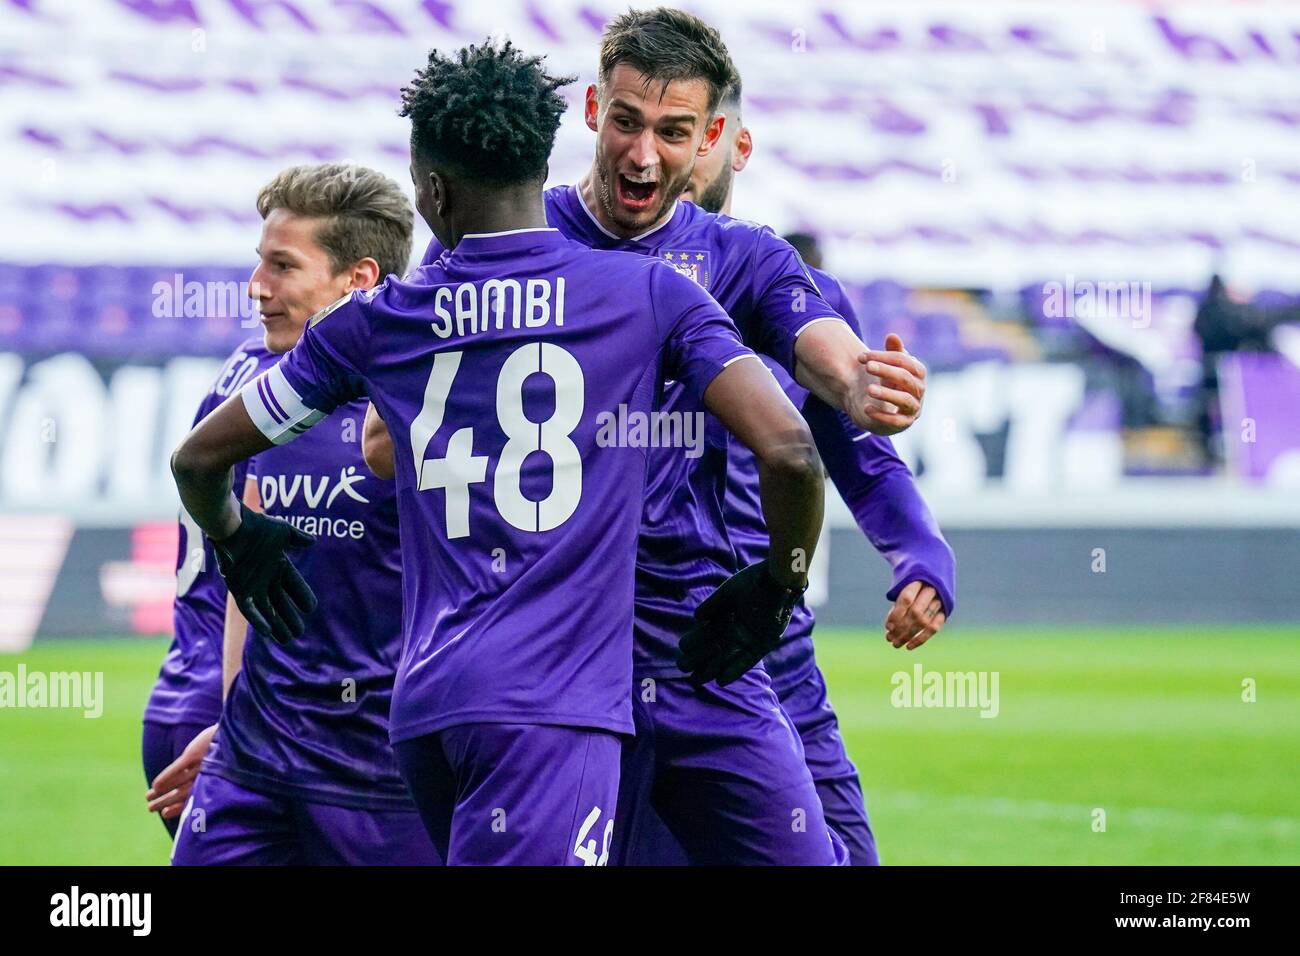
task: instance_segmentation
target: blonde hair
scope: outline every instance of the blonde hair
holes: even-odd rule
[[[282,208],[297,215],[325,219],[316,231],[316,242],[328,253],[335,275],[367,256],[379,264],[381,279],[389,274],[404,275],[410,261],[413,225],[413,207],[396,182],[378,171],[354,164],[330,163],[290,167],[281,172],[261,189],[257,198],[257,209],[264,220],[273,210]]]

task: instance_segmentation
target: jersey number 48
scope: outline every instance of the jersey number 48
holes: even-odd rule
[[[572,354],[555,344],[531,343],[516,349],[503,364],[497,381],[496,408],[499,425],[507,437],[494,470],[493,495],[497,511],[512,526],[523,531],[550,531],[565,522],[576,510],[582,491],[582,463],[578,448],[569,437],[580,422],[584,404],[584,380],[581,367]],[[473,454],[473,427],[461,427],[448,440],[444,458],[425,459],[429,443],[443,424],[446,404],[463,355],[462,351],[436,353],[420,412],[409,429],[418,490],[445,489],[448,539],[469,536],[469,485],[485,482],[488,457]],[[526,457],[535,450],[547,453],[553,466],[551,493],[540,502],[526,498],[521,489],[521,470]],[[523,384],[534,373],[546,374],[554,384],[555,405],[552,417],[536,423],[524,416]]]

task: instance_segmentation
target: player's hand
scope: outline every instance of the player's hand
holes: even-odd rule
[[[864,422],[855,418],[858,424],[874,434],[887,436],[899,433],[911,426],[920,415],[924,396],[927,371],[924,364],[906,352],[902,339],[895,333],[890,333],[885,337],[884,350],[868,350],[859,356],[859,362],[865,367],[865,371],[879,380],[866,386],[867,395],[872,399],[863,409]]]
[[[201,764],[208,751],[218,726],[214,724],[199,733],[186,747],[180,756],[156,776],[146,795],[149,812],[158,812],[163,819],[173,819],[181,813],[190,795]]]
[[[316,597],[287,556],[288,551],[306,548],[314,542],[315,538],[283,520],[254,511],[241,504],[241,524],[231,536],[213,543],[220,571],[238,607],[255,630],[282,644],[304,632],[306,619],[316,608]]]
[[[913,581],[902,590],[885,619],[885,639],[896,648],[903,647],[910,651],[920,647],[942,628],[947,619],[935,588],[921,581]]]
[[[679,644],[678,665],[696,687],[712,681],[725,685],[739,678],[779,644],[804,589],[785,587],[775,580],[764,560],[749,566],[731,577],[699,605],[694,614],[698,624],[683,636]]]

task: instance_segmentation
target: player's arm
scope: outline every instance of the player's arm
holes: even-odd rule
[[[199,732],[178,757],[154,778],[146,795],[149,812],[158,812],[163,819],[171,819],[180,815],[191,794],[195,781],[219,724],[213,724]]]
[[[386,425],[372,402],[368,406],[363,425],[362,448],[364,461],[375,476],[385,480],[392,479],[395,474],[394,442]]]
[[[715,679],[724,684],[740,676],[778,642],[807,583],[806,574],[821,526],[824,490],[822,472],[809,429],[765,366],[741,343],[735,326],[717,303],[693,283],[664,264],[651,263],[649,300],[660,333],[666,373],[689,389],[754,453],[759,466],[761,503],[772,541],[768,558],[740,571],[709,596],[694,612],[699,624],[680,640],[679,664],[698,684]]]
[[[228,592],[223,632],[222,655],[222,697],[223,701],[227,698],[235,677],[241,669],[243,652],[247,634],[248,622],[240,610],[233,595]]]
[[[665,377],[681,381],[755,456],[759,467],[761,504],[771,539],[768,577],[789,590],[806,586],[806,570],[820,533],[824,491],[823,474],[810,430],[766,366],[741,342],[736,326],[718,304],[696,284],[661,262],[650,264],[648,297],[661,337]]]
[[[955,596],[955,564],[953,554],[921,494],[909,469],[898,457],[889,438],[862,433],[845,416],[814,397],[808,397],[802,410],[815,438],[820,455],[831,478],[865,536],[893,568],[893,579],[887,597],[894,602],[885,620],[885,637],[892,645],[914,650],[939,631],[953,612]]]
[[[240,393],[205,418],[183,441],[172,455],[172,470],[184,507],[212,541],[220,570],[230,593],[251,624],[260,632],[282,642],[303,633],[305,617],[315,608],[315,597],[286,555],[289,550],[309,546],[313,539],[288,523],[253,511],[236,500],[231,491],[231,470],[233,466],[274,444],[252,420]]]
[[[226,614],[224,622],[222,652],[222,695],[223,701],[228,695],[235,677],[241,669],[244,648],[247,635],[248,623],[232,595],[227,593]],[[250,476],[245,482],[243,502],[251,510],[259,513],[263,511],[257,480]]]
[[[712,680],[723,686],[743,675],[778,644],[807,585],[807,570],[820,533],[824,502],[824,474],[808,427],[761,361],[734,361],[710,384],[703,397],[708,408],[754,453],[758,463],[761,505],[770,536],[769,557],[733,575],[695,610],[697,625],[680,641],[678,664],[697,686]]]
[[[829,404],[845,412],[861,428],[877,435],[894,435],[909,428],[920,414],[925,388],[926,368],[918,360],[902,351],[901,342],[895,334],[887,337],[884,350],[869,350],[854,331],[844,322],[828,320],[811,324],[797,338],[795,348],[795,378],[803,386]]]
[[[194,428],[173,453],[171,465],[183,506],[199,526],[214,542],[229,538],[241,525],[240,508],[231,491],[233,466],[274,445],[255,425],[239,397],[229,399]]]
[[[761,505],[771,538],[768,559],[770,575],[782,587],[802,590],[807,585],[807,569],[821,530],[824,501],[823,469],[809,428],[764,365],[756,360],[731,362],[710,384],[703,395],[706,406],[756,457],[759,471]]]
[[[862,342],[855,324],[828,302],[793,248],[765,227],[757,232],[750,266],[752,303],[756,324],[745,331],[751,346],[775,358],[797,382],[833,407],[844,411],[859,428],[878,434],[894,434],[908,428],[920,413],[925,387],[925,367],[903,351],[897,336],[887,339],[884,351],[869,350]]]
[[[894,646],[914,650],[939,631],[953,612],[955,592],[955,563],[951,552],[905,464],[899,459],[888,437],[863,433],[843,414],[810,395],[802,405],[827,471],[864,534],[893,569],[893,583],[886,596],[894,602],[885,620],[885,638]],[[861,331],[857,315],[842,287],[832,276],[818,278],[821,291],[855,333]],[[893,333],[886,337],[886,348],[906,354],[901,338]]]

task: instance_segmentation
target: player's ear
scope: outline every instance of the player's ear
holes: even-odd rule
[[[446,181],[439,173],[432,171],[429,174],[429,192],[432,211],[445,220],[448,203],[448,194]]]
[[[362,289],[372,289],[381,277],[379,265],[375,259],[368,257],[364,257],[356,262],[352,267],[350,279],[351,290]]]
[[[719,143],[726,123],[725,115],[719,113],[715,115],[705,131],[705,135],[697,152],[698,156],[703,157],[708,155]]]
[[[737,137],[732,156],[732,168],[735,173],[743,170],[747,164],[752,153],[753,147],[751,134],[747,127],[742,127]]]
[[[587,125],[593,132],[598,130],[599,103],[598,88],[594,83],[587,87],[584,105],[584,117]]]

